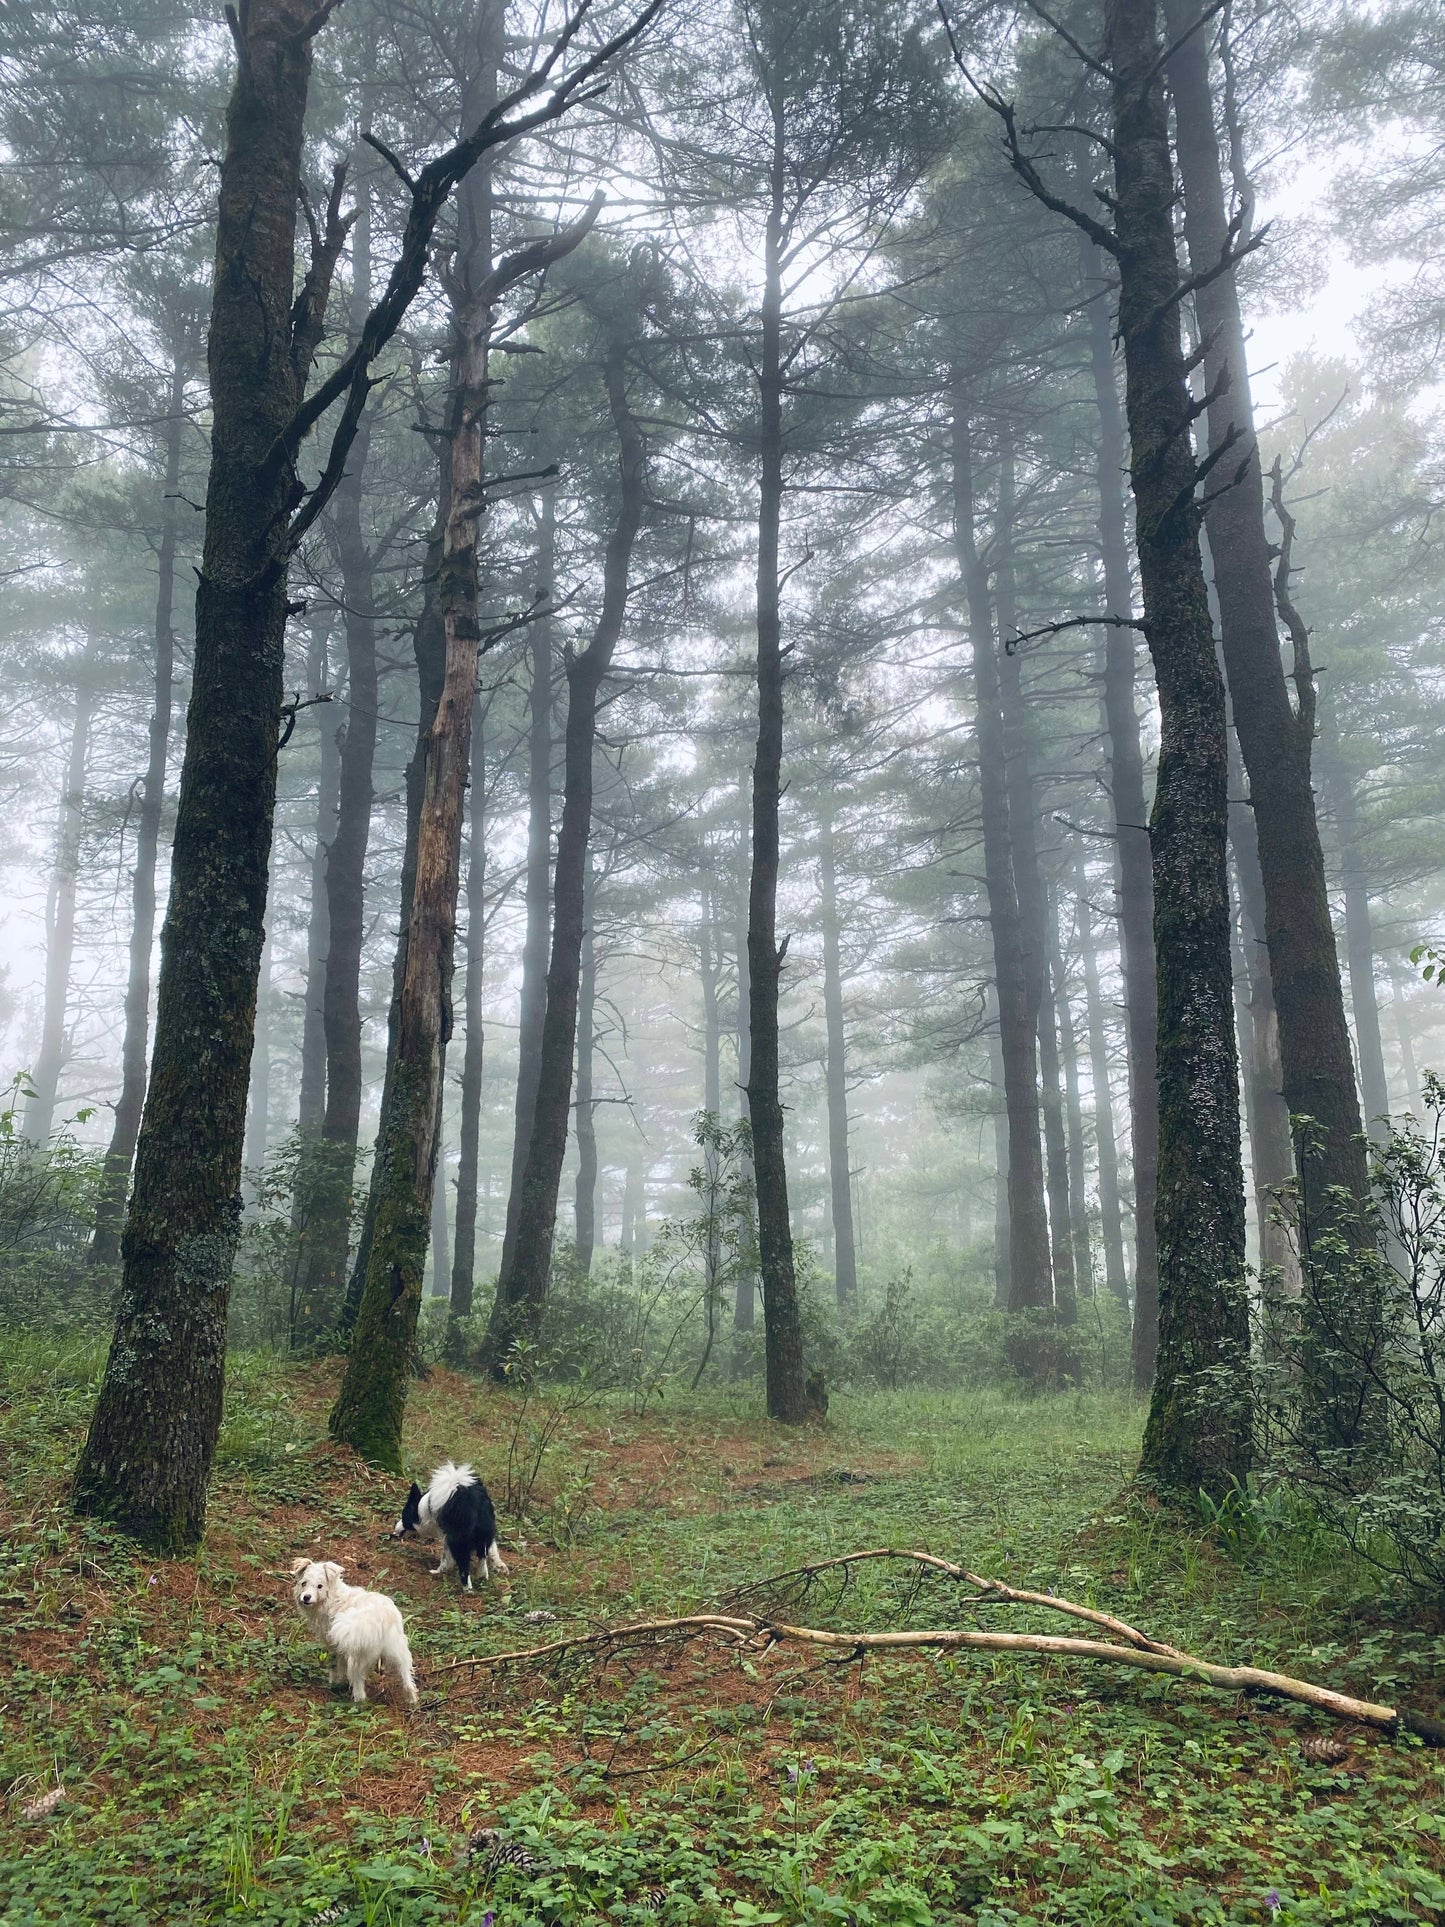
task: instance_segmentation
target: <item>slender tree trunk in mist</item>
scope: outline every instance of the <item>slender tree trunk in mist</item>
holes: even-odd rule
[[[132,1164],[144,1100],[148,1055],[151,973],[157,894],[157,862],[173,704],[175,634],[173,624],[181,458],[187,361],[178,348],[172,363],[157,566],[152,711],[149,726],[147,767],[142,780],[131,896],[132,915],[125,1000],[121,1084],[110,1142],[106,1151],[88,1262],[108,1268],[117,1265]]]
[[[336,827],[325,857],[328,941],[323,997],[326,1056],[326,1103],[319,1139],[310,1146],[306,1251],[300,1295],[302,1329],[316,1335],[335,1327],[345,1292],[363,1090],[360,982],[365,925],[365,866],[373,802],[373,774],[379,705],[373,570],[362,519],[370,435],[369,416],[363,417],[335,498],[335,537],[342,582],[348,683],[344,727],[338,733],[340,759]],[[358,173],[357,218],[352,231],[351,338],[358,337],[370,304],[370,198],[364,173]]]
[[[1386,1135],[1390,1103],[1384,1061],[1375,978],[1375,945],[1368,884],[1369,871],[1362,847],[1358,807],[1353,781],[1340,755],[1333,715],[1327,704],[1322,735],[1322,773],[1327,800],[1333,809],[1339,843],[1345,915],[1345,944],[1365,1118],[1370,1137],[1379,1142]]]
[[[1392,990],[1392,1004],[1401,1059],[1406,1107],[1418,1118],[1423,1110],[1420,1082],[1406,996],[1407,981],[1397,954],[1392,950],[1389,957],[1389,968]]]
[[[1265,902],[1252,814],[1242,799],[1245,784],[1236,741],[1230,740],[1230,837],[1238,882],[1241,914],[1240,942],[1244,955],[1248,1023],[1239,1025],[1243,1046],[1243,1077],[1260,1242],[1260,1260],[1279,1295],[1298,1296],[1302,1280],[1296,1243],[1278,1201],[1295,1174],[1288,1110],[1283,1097],[1278,1024],[1264,934]]]
[[[528,827],[525,878],[525,931],[523,944],[512,1162],[500,1273],[509,1273],[516,1248],[516,1218],[534,1118],[546,1005],[546,983],[551,925],[552,624],[548,612],[553,596],[555,541],[555,492],[548,488],[543,494],[538,536],[537,585],[538,611],[530,627],[531,682],[528,757]]]
[[[973,464],[966,377],[960,367],[952,376],[952,449],[955,547],[967,603],[974,683],[986,888],[992,938],[1008,1131],[1007,1186],[1010,1235],[1008,1309],[1014,1313],[1052,1307],[1052,1282],[1039,1117],[1036,1026],[1031,1009],[1011,851],[1003,711],[986,570],[976,545]]]
[[[820,855],[825,1014],[827,1043],[826,1078],[829,1131],[829,1168],[837,1302],[841,1308],[851,1307],[857,1299],[857,1277],[850,1172],[845,1019],[842,993],[834,831],[831,811],[825,807],[820,820]]]
[[[1157,996],[1153,922],[1153,880],[1141,737],[1135,697],[1136,642],[1133,630],[1117,625],[1104,631],[1103,704],[1116,849],[1134,1195],[1135,1260],[1132,1361],[1135,1389],[1146,1391],[1153,1381],[1158,1335],[1158,1250],[1156,1220],[1159,1128],[1156,1050]],[[1099,527],[1107,615],[1123,620],[1132,616],[1133,594],[1123,483],[1127,462],[1126,429],[1113,367],[1113,330],[1108,290],[1101,287],[1087,302],[1091,369],[1100,426],[1098,447]],[[1098,255],[1086,237],[1081,237],[1082,277],[1086,289],[1098,281]]]
[[[503,1376],[508,1349],[517,1337],[538,1338],[543,1317],[571,1110],[579,984],[585,920],[585,884],[593,798],[593,763],[599,695],[624,625],[632,554],[641,525],[646,493],[645,440],[628,404],[626,343],[619,338],[609,345],[605,373],[611,416],[619,447],[620,488],[617,518],[609,538],[604,566],[602,604],[590,645],[567,664],[568,700],[563,809],[558,839],[553,897],[553,930],[531,1140],[518,1191],[510,1267],[504,1262],[483,1358],[496,1377]]]
[[[1017,895],[1024,977],[1031,1020],[1037,1033],[1054,1306],[1058,1321],[1066,1326],[1076,1322],[1077,1313],[1065,1128],[1055,1007],[1047,965],[1047,899],[1038,849],[1037,824],[1038,807],[1019,655],[1008,648],[1008,638],[1018,632],[1013,566],[1013,542],[1015,515],[1014,449],[1007,440],[1002,453],[996,526],[996,593],[1000,650],[999,665],[1004,727],[1004,763],[1008,810],[1009,847]]]
[[[302,1143],[318,1135],[325,1111],[326,1067],[324,1001],[329,931],[329,914],[326,889],[327,852],[336,828],[340,763],[336,712],[320,703],[314,712],[318,723],[318,776],[315,838],[310,868],[307,949],[297,1126]],[[331,610],[317,610],[311,617],[307,665],[308,694],[317,698],[327,686]],[[298,1182],[293,1208],[293,1226],[302,1235],[309,1215],[305,1182]]]
[[[465,1045],[461,1080],[456,1218],[450,1293],[452,1325],[471,1314],[473,1307],[484,1036],[482,1013],[486,924],[486,773],[483,732],[484,712],[479,695],[473,716],[466,892],[466,970],[464,984]],[[448,1347],[455,1359],[460,1355],[460,1341],[451,1341]]]
[[[747,1117],[747,1092],[750,1075],[751,1052],[750,1013],[751,1002],[748,975],[747,920],[748,838],[742,833],[738,849],[741,871],[735,950],[738,985],[737,1043],[737,1082],[742,1098],[742,1116]],[[743,1228],[744,1249],[738,1265],[733,1321],[735,1334],[753,1332],[756,1313],[756,1275],[752,1258],[757,1248],[755,1197],[751,1158],[745,1159],[748,1182],[743,1187],[746,1202],[746,1222]],[[745,1361],[744,1347],[735,1344],[733,1356],[733,1376],[741,1375]]]
[[[1059,1048],[1066,1104],[1069,1205],[1076,1291],[1080,1297],[1094,1297],[1093,1261],[1086,1192],[1084,1136],[1079,1084],[1078,1052],[1059,926],[1059,900],[1051,900],[1048,905],[1049,962],[1054,1006],[1058,1022]]]
[[[994,1109],[995,1184],[994,1189],[994,1247],[995,1303],[1005,1310],[1009,1304],[1011,1268],[1011,1222],[1008,1193],[1010,1127],[1005,1095],[1005,1073],[1001,1034],[1001,1018],[996,986],[990,986],[992,1024],[988,1039],[991,1087],[996,1094]]]
[[[578,996],[576,1064],[576,1135],[578,1159],[574,1196],[575,1252],[581,1274],[589,1276],[596,1242],[596,1203],[598,1176],[598,1157],[594,1092],[596,953],[593,927],[595,882],[589,856],[584,875],[583,925]]]
[[[1217,664],[1198,534],[1190,400],[1180,336],[1179,275],[1171,220],[1174,186],[1160,67],[1157,0],[1106,0],[1106,43],[1110,57],[1120,306],[1144,620],[1160,698],[1161,750],[1151,823],[1158,1006],[1159,1172],[1157,1210],[1160,1280],[1159,1351],[1140,1472],[1154,1485],[1182,1493],[1221,1493],[1248,1471],[1252,1445],[1249,1403],[1242,1379],[1249,1348],[1238,1073],[1233,1014],[1227,850],[1227,745],[1224,689]]]
[[[445,1143],[439,1126],[437,1137],[437,1165],[431,1205],[430,1246],[432,1274],[431,1295],[434,1299],[446,1299],[449,1295],[450,1260],[446,1195],[446,1158]]]
[[[68,1052],[67,1014],[74,945],[75,921],[86,773],[96,696],[94,680],[95,643],[92,636],[77,664],[71,734],[59,804],[56,849],[46,902],[46,960],[41,1044],[31,1077],[32,1094],[26,1102],[23,1133],[30,1143],[42,1147],[48,1142],[53,1126],[60,1077]]]
[[[247,1118],[243,1155],[246,1172],[255,1174],[261,1170],[268,1152],[270,1132],[270,1034],[273,1012],[272,964],[273,960],[271,935],[268,930],[263,946],[258,974],[252,1056],[248,1075]]]
[[[212,432],[203,557],[196,603],[195,660],[157,999],[156,1036],[123,1247],[124,1273],[109,1364],[76,1475],[74,1502],[167,1549],[195,1544],[202,1532],[207,1479],[220,1422],[230,1278],[239,1226],[239,1184],[274,806],[286,612],[292,468],[270,454],[304,394],[313,343],[293,326],[295,234],[312,38],[325,16],[294,0],[253,0],[231,28],[239,47],[221,166],[214,293],[208,341]]]
[[[394,1102],[401,1019],[402,989],[405,980],[428,751],[443,686],[446,663],[446,634],[440,608],[438,586],[442,562],[442,541],[450,510],[450,463],[443,458],[439,483],[439,509],[424,567],[423,604],[413,631],[413,651],[418,673],[418,718],[416,742],[405,773],[405,830],[399,892],[399,925],[388,1019],[388,1040],[377,1137],[362,1228],[339,1323],[343,1336],[353,1332],[370,1261],[379,1204],[383,1190],[380,1154]]]
[[[1099,1182],[1101,1234],[1104,1250],[1106,1286],[1111,1295],[1127,1306],[1128,1296],[1108,1044],[1086,869],[1081,856],[1076,871],[1077,921],[1089,1033],[1089,1055]]]
[[[1210,453],[1222,457],[1219,479],[1225,479],[1238,447],[1238,473],[1232,486],[1218,490],[1206,520],[1237,737],[1249,780],[1265,899],[1266,937],[1279,1031],[1284,1100],[1290,1115],[1312,1118],[1318,1128],[1296,1145],[1309,1242],[1331,1229],[1364,1246],[1371,1238],[1362,1210],[1339,1211],[1342,1194],[1364,1204],[1369,1190],[1363,1131],[1310,774],[1315,698],[1306,651],[1296,650],[1296,707],[1292,707],[1281,658],[1261,471],[1254,433],[1244,332],[1233,271],[1217,272],[1230,240],[1210,81],[1208,35],[1197,30],[1194,0],[1165,0],[1171,50],[1167,70],[1175,107],[1189,262],[1195,276],[1213,275],[1194,295],[1204,354]],[[1337,1343],[1325,1332],[1341,1323],[1368,1345],[1371,1311],[1338,1299],[1335,1286],[1319,1282],[1330,1303],[1307,1301],[1306,1322],[1316,1328],[1304,1366],[1304,1398],[1324,1441],[1346,1449],[1364,1441],[1372,1400],[1362,1396],[1358,1373],[1342,1363]]]
[[[785,147],[781,110],[775,103],[770,213],[766,229],[760,352],[758,369],[760,492],[757,569],[757,674],[759,722],[752,791],[752,860],[747,943],[750,1014],[750,1063],[747,1087],[757,1202],[759,1256],[763,1297],[767,1413],[774,1420],[797,1425],[806,1418],[803,1351],[788,1200],[779,1053],[779,983],[788,940],[778,945],[776,927],[784,699],[779,552],[783,475],[781,316]]]
[[[436,576],[435,605],[442,633],[443,677],[434,717],[421,749],[420,802],[405,944],[372,1181],[372,1216],[363,1283],[343,1382],[330,1418],[330,1433],[382,1468],[401,1470],[401,1431],[431,1226],[433,1188],[439,1150],[445,1047],[452,1028],[451,990],[463,820],[480,636],[478,617],[478,536],[482,510],[488,338],[493,290],[489,259],[469,249],[458,281],[450,279],[452,371],[448,398],[446,515]]]
[[[703,1109],[708,1118],[721,1125],[721,1022],[719,1000],[721,965],[721,928],[715,924],[715,890],[709,853],[704,860],[704,880],[700,894],[699,969],[703,1008]],[[711,1297],[713,1284],[721,1277],[723,1228],[718,1210],[709,1213],[705,1275],[709,1283],[709,1320],[718,1310]],[[720,1197],[720,1164],[718,1146],[711,1133],[702,1146],[708,1198],[716,1202]],[[709,1327],[709,1347],[714,1335]]]

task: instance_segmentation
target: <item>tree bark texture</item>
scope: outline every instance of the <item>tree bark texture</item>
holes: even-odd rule
[[[165,1548],[193,1545],[203,1529],[206,1484],[220,1421],[230,1277],[239,1225],[239,1185],[276,780],[292,473],[272,452],[304,393],[313,341],[308,331],[293,331],[295,232],[315,13],[299,0],[253,0],[233,28],[239,46],[221,167],[214,290],[208,348],[213,427],[203,552],[196,606],[195,659],[158,988],[155,1045],[123,1246],[123,1279],[107,1372],[76,1475],[75,1503]]]
[[[431,1205],[430,1248],[432,1282],[431,1297],[445,1300],[449,1294],[450,1265],[446,1187],[446,1155],[445,1144],[439,1127],[438,1133],[436,1178],[433,1185]]]
[[[756,584],[758,728],[752,787],[752,857],[747,938],[750,1048],[747,1088],[758,1215],[759,1266],[762,1280],[767,1414],[774,1420],[798,1425],[806,1418],[802,1337],[788,1199],[779,1055],[779,997],[786,943],[778,944],[776,924],[784,703],[779,546],[783,492],[782,353],[781,349],[783,228],[786,185],[784,124],[780,105],[775,103],[770,206],[766,229],[760,351],[758,367],[760,487]]]
[[[751,1064],[750,993],[748,970],[747,928],[750,871],[749,836],[740,833],[738,850],[740,873],[734,948],[738,980],[737,1026],[737,1083],[741,1096],[743,1117],[748,1116],[748,1088]],[[756,1269],[751,1257],[756,1253],[756,1189],[751,1155],[746,1156],[747,1181],[744,1186],[747,1215],[744,1237],[745,1255],[740,1254],[734,1300],[734,1333],[751,1333],[755,1326],[757,1285]],[[744,1346],[734,1345],[733,1376],[740,1376],[745,1360]]]
[[[1249,784],[1265,899],[1265,932],[1278,1022],[1284,1100],[1290,1115],[1312,1118],[1318,1128],[1295,1140],[1309,1242],[1332,1230],[1361,1245],[1370,1237],[1360,1211],[1339,1212],[1341,1194],[1363,1203],[1369,1192],[1363,1130],[1311,780],[1314,697],[1312,678],[1297,658],[1295,703],[1292,707],[1281,657],[1260,465],[1254,433],[1244,333],[1233,270],[1217,271],[1231,243],[1209,75],[1209,42],[1190,0],[1165,0],[1172,49],[1167,68],[1175,107],[1189,262],[1199,284],[1194,300],[1203,345],[1210,452],[1233,484],[1216,491],[1206,522],[1234,720]],[[1352,1444],[1363,1408],[1356,1384],[1330,1366],[1306,1373],[1306,1397],[1335,1444]],[[1353,1315],[1342,1299],[1319,1309],[1327,1324]]]
[[[59,802],[55,856],[48,887],[45,916],[46,946],[42,1034],[24,1115],[24,1135],[31,1144],[44,1148],[52,1134],[60,1077],[68,1054],[69,1040],[67,1025],[87,769],[92,725],[96,708],[95,638],[91,635],[76,666],[71,733]]]
[[[1052,1276],[1040,1131],[1036,1027],[1031,1006],[1012,858],[1003,710],[986,569],[976,544],[973,460],[966,374],[957,367],[952,380],[952,442],[954,541],[966,598],[973,667],[986,890],[992,939],[1008,1130],[1009,1310],[1014,1313],[1052,1307]]]
[[[826,1037],[826,1086],[828,1119],[831,1219],[834,1237],[835,1287],[839,1308],[850,1308],[857,1299],[857,1278],[850,1164],[845,1020],[842,987],[834,825],[831,811],[825,804],[820,821],[820,867]]]
[[[1171,222],[1174,186],[1160,68],[1157,0],[1107,0],[1106,37],[1110,55],[1120,303],[1138,552],[1146,629],[1160,701],[1161,747],[1151,826],[1158,1003],[1159,1179],[1156,1213],[1160,1274],[1159,1351],[1140,1471],[1148,1481],[1180,1493],[1223,1492],[1249,1469],[1252,1440],[1244,1373],[1250,1344],[1244,1278],[1244,1199],[1227,878],[1227,745],[1224,691],[1215,653],[1198,533],[1190,401],[1180,337],[1179,274]]]
[[[1108,291],[1101,285],[1087,302],[1091,370],[1099,423],[1098,457],[1099,523],[1106,614],[1122,620],[1105,630],[1102,688],[1115,842],[1129,1088],[1135,1239],[1132,1363],[1135,1388],[1146,1392],[1153,1380],[1158,1334],[1158,1251],[1156,1221],[1159,1127],[1156,1051],[1157,995],[1153,923],[1153,882],[1142,747],[1135,696],[1136,644],[1134,632],[1121,624],[1133,611],[1133,590],[1122,479],[1127,466],[1126,427],[1114,373],[1112,321]],[[1086,288],[1098,283],[1098,251],[1082,238],[1082,278]]]
[[[148,1057],[151,980],[157,894],[156,874],[173,706],[175,636],[173,624],[180,480],[187,360],[178,347],[172,363],[157,564],[152,709],[149,726],[147,766],[141,785],[131,897],[131,923],[123,1031],[121,1087],[105,1159],[88,1260],[107,1269],[117,1264],[132,1164],[144,1100]]]
[[[486,921],[486,777],[482,703],[478,696],[473,720],[466,902],[466,970],[464,984],[465,1041],[460,1094],[459,1148],[456,1217],[450,1294],[452,1322],[470,1316],[473,1308],[484,1043],[482,996],[484,981]]]
[[[627,343],[619,337],[609,343],[604,371],[611,418],[618,439],[620,480],[617,517],[609,537],[604,565],[602,603],[590,645],[569,662],[562,821],[558,837],[553,897],[552,939],[531,1139],[519,1188],[510,1266],[503,1262],[485,1361],[500,1376],[510,1346],[518,1336],[535,1340],[540,1330],[550,1270],[560,1184],[570,1122],[593,789],[593,762],[599,694],[621,635],[626,612],[632,554],[641,525],[646,495],[645,441],[627,399]]]

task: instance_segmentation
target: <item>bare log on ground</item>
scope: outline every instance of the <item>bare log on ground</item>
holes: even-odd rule
[[[927,1553],[880,1548],[833,1558],[764,1579],[731,1595],[734,1600],[809,1590],[828,1574],[846,1578],[864,1562],[906,1561],[920,1573],[934,1572],[970,1590],[965,1605],[1012,1604],[1042,1608],[1098,1625],[1111,1639],[962,1628],[853,1632],[794,1624],[766,1612],[735,1609],[629,1622],[524,1648],[452,1661],[439,1671],[498,1670],[510,1667],[554,1667],[590,1656],[605,1661],[636,1649],[675,1646],[697,1638],[716,1637],[732,1649],[761,1654],[780,1644],[799,1644],[835,1652],[844,1663],[876,1653],[916,1651],[979,1651],[1104,1662],[1202,1683],[1223,1691],[1287,1700],[1391,1734],[1408,1732],[1431,1746],[1445,1746],[1445,1723],[1407,1708],[1362,1699],[1271,1669],[1216,1664],[1154,1639],[1115,1616],[1052,1594],[1014,1588]]]

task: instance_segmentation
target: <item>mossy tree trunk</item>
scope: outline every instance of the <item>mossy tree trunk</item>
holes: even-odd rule
[[[1244,1373],[1249,1340],[1244,1278],[1244,1202],[1227,875],[1227,751],[1224,689],[1216,658],[1200,548],[1191,403],[1180,336],[1180,280],[1172,224],[1175,190],[1162,85],[1158,0],[1107,0],[1106,41],[1111,72],[1119,306],[1145,628],[1159,692],[1162,746],[1150,825],[1158,995],[1159,1173],[1157,1212],[1160,1276],[1159,1351],[1140,1472],[1157,1486],[1182,1493],[1223,1492],[1250,1467],[1251,1423]]]
[[[232,24],[238,55],[220,171],[216,263],[209,341],[212,441],[195,630],[195,660],[157,998],[155,1046],[123,1243],[124,1276],[106,1374],[76,1475],[75,1502],[167,1550],[193,1545],[203,1530],[206,1487],[220,1421],[230,1277],[240,1218],[239,1182],[273,818],[282,681],[292,470],[271,455],[303,395],[314,338],[293,324],[295,236],[313,32],[320,20],[307,0],[254,0]]]

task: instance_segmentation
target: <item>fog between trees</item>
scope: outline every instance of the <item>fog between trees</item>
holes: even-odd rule
[[[254,0],[223,21],[164,1],[9,18],[4,26],[0,702],[6,912],[3,1316],[25,1326],[119,1322],[77,1501],[173,1546],[200,1534],[227,1344],[347,1351],[332,1431],[393,1467],[415,1352],[504,1378],[583,1371],[660,1384],[755,1378],[773,1418],[803,1422],[834,1388],[920,1380],[1127,1385],[1151,1397],[1143,1470],[1163,1491],[1228,1490],[1284,1431],[1360,1489],[1393,1434],[1401,1236],[1390,1230],[1390,1120],[1428,1117],[1443,1014],[1427,951],[1441,930],[1440,734],[1439,23],[1425,7],[1271,9],[1114,0],[1061,13],[807,0],[585,8]],[[1310,344],[1320,277],[1339,262],[1375,277],[1345,361]],[[1253,324],[1293,352],[1261,367]]]

